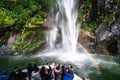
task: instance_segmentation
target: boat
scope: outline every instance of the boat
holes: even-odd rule
[[[83,79],[78,76],[79,75],[74,74],[74,79],[72,80],[81,80]],[[24,69],[21,71],[27,73],[28,72],[27,69]],[[40,68],[43,66],[38,66],[40,70]]]

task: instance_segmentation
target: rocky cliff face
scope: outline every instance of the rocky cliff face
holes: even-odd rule
[[[5,55],[8,54],[6,55],[11,54],[11,49],[13,45],[13,44],[15,41],[17,37],[15,33],[14,35],[11,35],[6,42],[6,45],[2,45],[0,48],[0,55]]]
[[[112,22],[108,22],[107,20],[102,23],[96,30],[95,32],[96,34],[97,39],[97,43],[100,44],[105,48],[106,48],[110,55],[112,55],[116,56],[120,55],[120,8],[119,10],[118,6],[115,6],[114,10],[115,8],[115,17],[113,21]]]
[[[98,40],[96,36],[93,32],[89,32],[81,29],[79,33],[79,39],[78,40],[79,44],[80,44],[90,53],[94,54],[98,54],[109,55],[109,53],[107,49],[103,46],[102,47],[101,43],[98,43],[97,40]]]
[[[93,34],[94,38],[90,37],[91,36],[86,35],[86,32],[82,32],[82,35],[80,31],[80,33],[79,42],[91,53],[103,54],[116,56],[120,56],[120,1],[105,0],[101,0],[99,1],[98,2],[98,9],[99,13],[98,16],[100,15],[104,16],[104,19],[100,21],[100,19],[98,19],[97,24],[98,28],[97,26],[96,30],[94,30],[92,34]],[[90,22],[86,22],[86,24],[91,23],[91,20]],[[102,9],[104,10],[101,10],[101,8],[102,6],[103,7]],[[91,46],[90,43],[93,43]],[[92,46],[92,49],[89,47]],[[114,11],[114,15],[113,13]],[[90,33],[89,35],[91,35]]]

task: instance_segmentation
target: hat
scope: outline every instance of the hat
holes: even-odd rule
[[[47,65],[43,66],[47,69],[49,69],[49,66]]]
[[[55,63],[50,64],[54,66],[55,66]]]

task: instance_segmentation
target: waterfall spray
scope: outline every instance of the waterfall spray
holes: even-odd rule
[[[77,40],[78,38],[79,25],[76,24],[77,18],[77,16],[78,4],[79,6],[78,1],[80,0],[57,0],[57,6],[58,4],[57,8],[58,6],[58,11],[56,15],[56,26],[54,26],[54,27],[48,34],[49,39],[48,37],[48,39],[49,47],[53,49],[55,45],[56,38],[57,32],[58,34],[57,30],[59,30],[61,34],[62,39],[60,44],[62,45],[62,50],[63,48],[65,52],[66,51],[70,53],[75,53],[76,51]]]

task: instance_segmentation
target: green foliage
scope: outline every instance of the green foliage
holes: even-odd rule
[[[105,17],[106,16],[98,16],[98,21],[104,21]]]
[[[0,20],[0,28],[3,27],[3,22],[4,18],[6,15],[4,11],[0,9],[0,17],[1,15]]]
[[[114,19],[115,15],[114,13],[110,13],[108,17],[108,20],[111,21]]]
[[[14,18],[13,20],[10,16],[6,16],[4,19],[4,27],[6,25],[10,26],[8,25],[13,25],[15,23]]]
[[[91,31],[95,30],[97,26],[96,22],[92,22],[91,24],[87,26],[87,25],[84,27],[82,28],[87,31]]]
[[[22,34],[21,36],[20,34],[21,38],[17,41],[15,42],[13,47],[13,51],[17,51],[21,53],[29,53],[33,51],[37,48],[39,48],[42,43],[45,42],[45,38],[43,32],[39,29],[33,31],[32,29],[30,30],[25,29],[25,30]]]
[[[89,0],[85,0],[87,1],[83,1],[83,3],[78,11],[78,21],[80,22],[84,22],[85,16],[88,15],[89,15],[90,4]]]
[[[44,20],[46,18],[46,14],[43,10],[40,14],[40,15]]]
[[[30,9],[32,10],[30,11],[36,11],[38,8],[39,7],[35,5],[31,5]]]
[[[87,31],[91,31],[95,30],[95,29],[97,26],[96,22],[93,22],[90,24],[88,26],[85,20],[85,17],[88,16],[89,16],[89,12],[90,4],[89,0],[87,0],[83,2],[85,3],[81,5],[83,6],[79,8],[81,9],[78,10],[78,21],[82,23],[83,25],[83,29]]]
[[[1,36],[0,41],[4,40],[4,39],[9,37],[10,35],[10,33],[9,32],[5,32],[4,36]]]
[[[78,13],[78,21],[81,22],[82,22],[83,18],[82,19],[83,14],[83,10],[79,10]]]
[[[44,5],[48,5],[49,2],[54,1],[52,0],[47,1],[49,0],[0,0],[0,29],[4,29],[7,25],[7,27],[9,26],[12,31],[10,32],[8,32],[6,31],[3,36],[2,36],[0,40],[5,40],[3,39],[9,38],[10,34],[15,31],[16,32],[21,32],[21,35],[19,35],[20,39],[15,42],[13,47],[13,51],[17,51],[19,52],[26,53],[24,52],[28,53],[34,50],[40,46],[45,40],[44,32],[43,31],[43,27],[41,26],[44,22],[46,17],[46,12],[43,12],[45,11],[46,11],[45,9],[48,9],[45,7],[50,7]],[[42,9],[40,8],[44,8]],[[43,10],[44,10],[44,11],[41,11]],[[47,3],[44,3],[45,2]]]
[[[13,9],[13,12],[17,14],[21,14],[23,11],[23,6],[22,5],[18,5],[14,7],[16,8]]]
[[[40,24],[44,23],[44,19],[42,18],[40,17],[42,16],[38,17],[39,18],[35,17],[31,18],[31,19],[30,23],[34,25],[36,24]]]
[[[57,0],[39,0],[39,1],[42,6],[42,8],[43,6],[45,10],[46,9],[52,11],[54,10],[56,3],[55,5],[56,1]]]
[[[113,12],[114,12],[113,8],[110,9],[107,14],[105,12],[105,15],[100,14],[100,12],[97,13],[96,21],[94,22],[92,22],[92,19],[90,15],[93,15],[94,17],[94,14],[91,14],[91,8],[92,10],[91,6],[92,8],[91,1],[90,0],[87,0],[83,1],[83,2],[80,6],[80,7],[78,11],[78,21],[82,23],[84,25],[82,25],[84,30],[89,31],[94,31],[97,27],[97,26],[103,22],[105,20],[109,21],[110,22],[113,20],[114,16],[115,16]],[[108,5],[103,6],[105,7],[106,10],[106,6]],[[114,2],[116,2],[115,0]]]
[[[42,11],[41,13],[36,15],[26,22],[25,28],[26,27],[38,27],[42,24],[44,23],[46,17],[46,13]]]
[[[4,9],[0,9],[0,17],[1,15],[0,20],[0,28],[4,28],[4,26],[10,26],[14,24],[15,22],[15,21],[12,17],[7,15],[5,10]]]
[[[99,16],[100,19],[104,19],[104,16]]]

